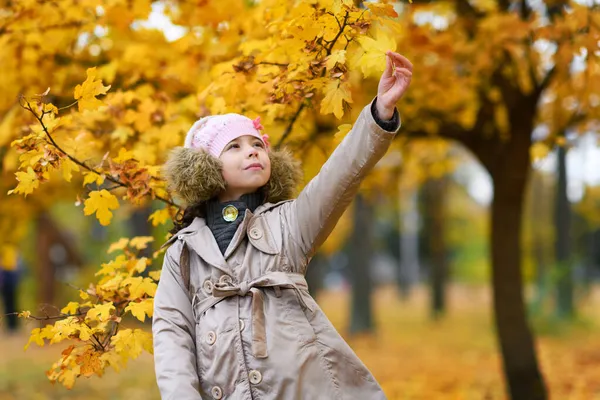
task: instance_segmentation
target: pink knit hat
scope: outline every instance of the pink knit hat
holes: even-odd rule
[[[260,116],[253,120],[240,114],[229,113],[227,114],[217,115],[204,117],[195,122],[186,135],[184,147],[189,148],[199,148],[218,158],[225,147],[229,142],[239,137],[246,135],[250,135],[261,139],[267,148],[269,148],[268,135],[261,135],[260,130],[264,129],[260,122]]]

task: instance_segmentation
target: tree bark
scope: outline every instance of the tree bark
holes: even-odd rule
[[[431,300],[430,305],[430,311],[432,319],[437,319],[443,316],[446,311],[446,290],[448,275],[448,267],[447,250],[445,238],[445,198],[448,181],[446,177],[435,179],[431,179],[424,183],[423,188],[423,197],[424,213],[423,218],[427,241],[430,291]]]
[[[540,372],[532,334],[527,319],[523,291],[521,248],[522,217],[525,188],[530,165],[529,152],[531,128],[526,126],[513,130],[508,143],[504,143],[500,148],[490,149],[495,155],[494,160],[487,159],[488,165],[494,165],[490,170],[494,183],[494,196],[491,213],[491,238],[493,297],[496,327],[503,360],[503,367],[511,400],[545,400],[547,396],[545,385]]]
[[[573,285],[573,272],[571,263],[570,250],[571,213],[569,201],[567,195],[567,184],[566,155],[567,151],[564,147],[559,146],[557,154],[557,177],[556,196],[554,220],[555,224],[555,252],[557,273],[556,292],[556,313],[559,318],[572,318],[574,314]]]
[[[350,333],[362,333],[372,331],[374,327],[372,311],[371,292],[372,294],[372,282],[370,273],[372,256],[373,220],[374,214],[372,206],[360,194],[355,197],[354,212],[354,221],[353,232],[350,241],[351,246],[349,250],[350,259],[349,261],[350,273],[352,281],[352,297]]]
[[[401,198],[400,217],[400,267],[398,279],[401,298],[406,299],[410,296],[410,292],[413,285],[418,282],[420,265],[419,254],[419,214],[417,204],[417,195],[412,193]]]

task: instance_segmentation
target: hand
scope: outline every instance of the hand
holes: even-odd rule
[[[379,116],[384,120],[388,120],[392,118],[395,106],[397,102],[403,95],[408,88],[410,84],[412,76],[413,65],[408,59],[401,55],[391,51],[386,51],[386,67],[380,79],[378,87],[378,95],[376,105]]]

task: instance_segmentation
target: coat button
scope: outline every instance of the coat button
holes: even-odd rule
[[[220,399],[223,397],[223,393],[221,388],[218,386],[214,386],[211,390],[211,394],[214,399]]]
[[[209,280],[208,279],[204,282],[203,287],[204,291],[208,294],[212,294],[213,287],[213,283]]]
[[[240,319],[239,321],[239,325],[240,331],[243,331],[245,327],[245,325],[244,321]]]
[[[205,339],[207,344],[212,345],[216,342],[216,333],[213,331],[209,331],[206,335],[206,337]]]
[[[253,239],[257,240],[261,238],[262,236],[262,231],[258,228],[255,227],[250,230],[250,237]]]
[[[249,379],[251,383],[255,385],[260,383],[262,380],[262,376],[260,372],[256,370],[251,370],[249,373]]]
[[[219,282],[223,284],[231,285],[233,282],[231,276],[227,275],[223,275],[219,278]]]

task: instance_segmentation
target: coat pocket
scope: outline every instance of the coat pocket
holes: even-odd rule
[[[291,289],[289,290],[282,290],[280,299],[284,306],[286,322],[286,326],[289,326],[295,333],[300,343],[304,344],[313,343],[316,339],[316,334],[311,322],[314,312],[304,307],[300,300],[296,291]]]

